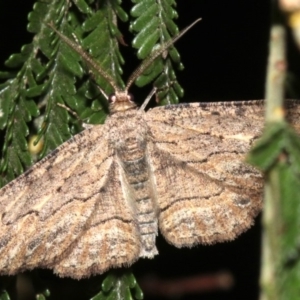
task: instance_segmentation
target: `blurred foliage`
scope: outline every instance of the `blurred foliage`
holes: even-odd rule
[[[269,208],[276,215],[272,216],[276,225],[265,223],[266,230],[265,234],[271,233],[272,248],[270,250],[275,252],[270,254],[274,258],[272,261],[275,271],[275,281],[276,291],[268,291],[269,286],[263,286],[267,293],[271,295],[275,292],[279,300],[298,299],[300,296],[300,250],[299,238],[300,218],[300,195],[299,191],[300,183],[300,142],[299,135],[285,122],[271,123],[267,125],[263,136],[258,142],[252,150],[248,158],[249,162],[260,168],[267,174],[271,173],[270,189],[272,209],[265,206],[264,213],[268,214]],[[269,205],[266,201],[265,205]]]
[[[287,35],[285,21],[277,1],[271,1],[271,19],[268,61],[266,83],[266,123],[263,135],[253,148],[249,156],[249,162],[258,167],[265,173],[264,202],[262,224],[263,222],[262,243],[261,290],[260,300],[277,300],[300,299],[300,245],[299,241],[300,215],[300,153],[299,120],[295,120],[295,116],[299,116],[300,101],[293,101],[285,100],[287,75],[286,77],[287,53]],[[288,122],[295,111],[294,120],[298,134],[291,128]],[[288,112],[285,117],[285,106]],[[299,11],[297,7],[296,12],[299,17]]]

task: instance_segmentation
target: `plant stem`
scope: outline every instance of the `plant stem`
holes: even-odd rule
[[[279,300],[279,280],[278,271],[281,259],[280,234],[282,226],[281,211],[281,203],[279,187],[279,169],[276,167],[270,170],[266,176],[263,218],[262,251],[261,282],[261,291],[260,300]],[[284,111],[283,107],[284,101],[284,86],[286,66],[285,49],[285,30],[278,20],[278,11],[276,1],[272,1],[273,6],[273,12],[272,23],[270,33],[269,55],[267,71],[266,90],[266,123],[280,122],[284,122]]]

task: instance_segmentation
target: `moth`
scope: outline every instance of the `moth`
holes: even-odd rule
[[[155,242],[159,230],[169,243],[177,247],[191,247],[198,244],[212,244],[233,239],[250,227],[261,208],[262,184],[262,174],[253,167],[244,162],[245,155],[255,140],[261,135],[263,126],[263,101],[230,102],[181,104],[155,108],[145,112],[145,104],[138,109],[127,91],[138,75],[158,56],[186,31],[189,27],[155,53],[146,65],[137,69],[129,79],[125,90],[120,89],[111,77],[102,70],[87,53],[83,52],[74,42],[63,36],[52,27],[59,36],[105,77],[115,90],[115,94],[109,97],[110,114],[103,125],[94,125],[71,138],[19,177],[8,184],[0,190],[1,227],[0,232],[0,273],[9,275],[35,268],[48,268],[61,277],[83,278],[102,273],[111,268],[129,266],[140,257],[152,258],[158,253]],[[288,102],[291,121],[299,119],[299,106],[294,102]]]

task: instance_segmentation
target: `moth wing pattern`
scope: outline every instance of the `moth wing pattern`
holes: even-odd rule
[[[252,144],[262,133],[264,112],[263,107],[263,100],[246,102],[218,103],[204,103],[182,104],[155,108],[147,113],[147,122],[151,132],[152,140],[148,147],[150,163],[156,187],[159,216],[159,227],[166,240],[178,247],[186,246],[190,247],[196,244],[210,244],[233,239],[253,224],[253,219],[261,209],[262,191],[262,174],[253,167],[244,162],[245,155],[249,150]]]
[[[299,100],[286,100],[285,103],[286,115],[286,119],[288,123],[290,123],[297,133],[300,134],[300,111]]]
[[[138,259],[141,245],[139,233],[132,203],[132,192],[126,180],[120,178],[123,174],[120,166],[117,161],[116,157],[112,157],[110,168],[108,169],[106,181],[98,192],[97,201],[93,213],[85,225],[83,231],[79,236],[60,261],[53,266],[54,272],[65,278],[65,276],[79,279],[102,273],[109,269],[124,266],[128,266]]]
[[[102,125],[97,125],[82,132],[63,144],[19,177],[0,190],[1,229],[0,234],[0,269],[2,274],[15,274],[22,271],[35,268],[52,268],[59,276],[70,276],[74,278],[86,277],[100,269],[107,269],[106,265],[89,265],[91,255],[101,257],[103,250],[111,254],[104,253],[109,257],[115,254],[109,247],[105,248],[109,242],[115,241],[111,231],[105,232],[108,227],[114,225],[113,229],[117,236],[127,235],[126,229],[131,234],[130,241],[134,246],[128,258],[121,257],[119,264],[132,262],[139,251],[139,241],[136,237],[136,227],[131,213],[120,190],[114,190],[114,194],[119,197],[117,205],[112,193],[111,181],[118,169],[114,163],[113,150],[109,148],[106,137],[107,128]],[[86,239],[85,235],[90,235],[99,225],[104,230],[106,244],[101,246],[96,254],[95,248],[88,249],[91,243],[82,246],[82,242]],[[116,225],[118,217],[126,221],[126,226],[122,229]],[[83,270],[81,275],[72,274],[75,265]],[[95,244],[99,245],[100,238],[93,236]],[[100,211],[104,215],[100,218]],[[77,251],[71,251],[74,247]],[[70,269],[65,268],[69,264]]]

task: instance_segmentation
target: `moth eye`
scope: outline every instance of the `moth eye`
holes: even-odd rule
[[[133,94],[129,93],[128,93],[127,97],[129,102],[134,102],[134,98]]]
[[[115,103],[116,101],[116,95],[114,94],[110,94],[112,95],[109,95],[108,99],[109,103]]]

